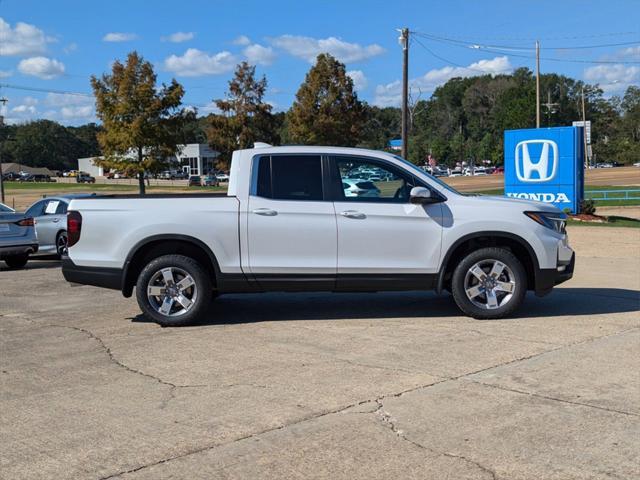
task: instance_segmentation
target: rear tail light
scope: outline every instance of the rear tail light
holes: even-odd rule
[[[19,226],[33,226],[35,225],[35,221],[34,218],[25,218],[15,223]]]
[[[67,231],[68,247],[75,245],[79,241],[81,233],[82,225],[82,217],[79,211],[69,211],[67,214]]]

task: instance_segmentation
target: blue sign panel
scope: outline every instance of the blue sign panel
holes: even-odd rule
[[[584,194],[584,170],[583,127],[558,127],[552,128],[514,130],[505,131],[504,140],[505,196],[528,199],[551,203],[563,210],[568,209],[573,213],[577,213]]]

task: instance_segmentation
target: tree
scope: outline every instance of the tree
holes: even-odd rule
[[[346,74],[345,66],[329,54],[319,54],[316,63],[307,74],[305,80],[299,89],[292,107],[288,113],[288,124],[289,134],[293,142],[304,144],[353,146],[357,144],[361,136],[365,118],[363,106],[354,91],[352,79]]]
[[[3,127],[0,131],[7,131],[1,137],[5,136],[12,141],[1,141],[5,138],[0,138],[2,149],[0,156],[3,162],[14,162],[33,167],[44,167],[57,170],[77,167],[77,158],[99,155],[100,151],[95,138],[95,134],[98,128],[94,123],[80,127],[66,127],[50,120],[38,120],[18,125]]]
[[[195,114],[179,108],[184,94],[184,88],[173,79],[169,85],[162,84],[158,89],[156,85],[156,76],[151,63],[146,61],[135,51],[129,54],[124,65],[118,60],[114,62],[111,75],[104,74],[101,79],[92,76],[91,83],[96,99],[96,110],[98,118],[103,121],[103,130],[98,133],[98,140],[105,159],[98,162],[103,166],[137,174],[141,194],[145,194],[144,171],[157,171],[166,165],[167,158],[175,154],[182,136],[181,131],[184,123]]]
[[[234,150],[252,147],[254,142],[259,141],[270,143],[279,143],[278,124],[271,112],[272,106],[263,100],[267,85],[267,81],[264,75],[259,81],[255,77],[255,67],[243,61],[236,68],[234,77],[229,83],[229,91],[224,99],[214,100],[221,114],[212,116],[209,128],[207,132],[210,146],[221,154],[222,161],[227,165]]]

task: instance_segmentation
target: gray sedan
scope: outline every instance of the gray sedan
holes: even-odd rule
[[[35,219],[37,235],[39,244],[38,255],[54,255],[61,256],[67,254],[67,224],[66,217],[68,205],[73,198],[80,198],[90,196],[85,194],[83,195],[70,195],[44,198],[36,202],[28,208],[24,214]]]
[[[28,217],[22,213],[17,213],[5,205],[0,203],[0,260],[4,260],[7,265],[11,268],[20,268],[27,264],[29,254],[37,252],[38,246],[33,218]]]

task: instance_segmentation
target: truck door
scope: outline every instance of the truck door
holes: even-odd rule
[[[251,189],[248,206],[248,255],[250,272],[263,284],[271,275],[273,282],[303,280],[311,281],[320,279],[327,283],[333,283],[335,279],[337,256],[336,219],[333,204],[324,190],[323,183],[324,159],[319,155],[279,154],[262,156],[254,160]]]
[[[424,276],[425,281],[437,273],[441,244],[441,204],[425,205],[410,204],[409,193],[413,186],[424,186],[412,175],[399,167],[383,160],[349,156],[335,156],[330,159],[338,230],[338,288],[345,287],[345,283],[361,276],[366,281],[379,277],[383,289],[385,276],[390,280],[386,288],[407,288],[401,284],[405,275],[410,282],[412,275]],[[412,279],[420,281],[419,276]]]

